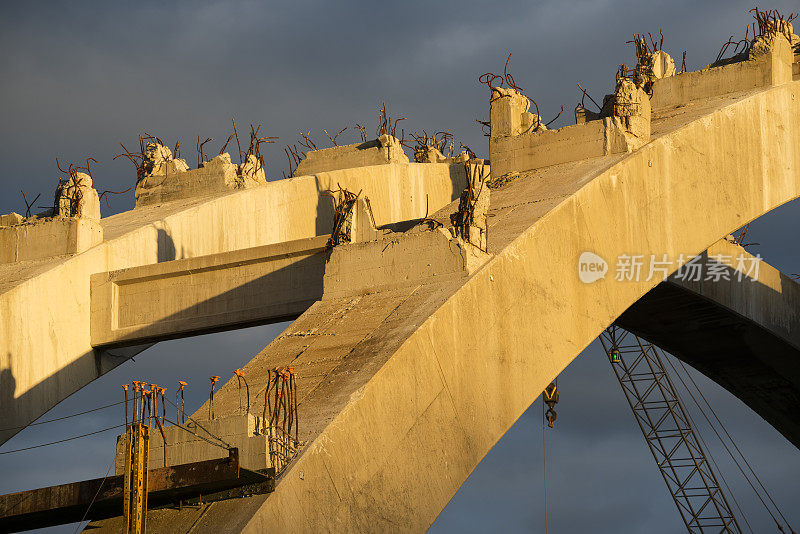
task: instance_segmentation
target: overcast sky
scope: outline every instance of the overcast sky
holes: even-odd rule
[[[50,202],[59,174],[55,162],[80,164],[94,156],[93,179],[98,190],[122,190],[135,184],[134,167],[116,156],[120,142],[133,146],[140,132],[151,132],[173,145],[179,138],[183,156],[194,167],[196,136],[215,138],[210,146],[219,147],[228,136],[232,116],[240,127],[261,123],[263,134],[281,136],[266,152],[269,179],[279,179],[287,166],[282,146],[296,142],[298,130],[309,131],[325,147],[323,131],[352,127],[340,137],[355,141],[352,125],[359,122],[374,131],[382,101],[408,131],[448,129],[480,155],[488,156],[487,143],[474,119],[488,116],[488,92],[476,79],[486,71],[502,72],[507,53],[513,52],[509,68],[548,121],[563,103],[566,112],[555,125],[567,125],[579,96],[578,81],[597,99],[611,90],[618,63],[635,64],[632,46],[625,43],[633,32],[664,32],[664,49],[679,59],[686,49],[689,70],[709,64],[731,34],[742,38],[752,4],[739,1],[597,2],[281,2],[138,2],[121,7],[112,2],[3,3],[0,9],[0,104],[2,111],[0,126],[0,213],[24,211],[20,188],[31,198],[42,192],[41,204]],[[680,532],[681,522],[608,364],[594,344],[561,375],[558,428],[547,432],[548,519],[550,532]],[[544,531],[541,406],[538,400],[489,454],[432,527],[434,532]],[[139,378],[169,385],[181,378],[190,382],[187,404],[194,410],[204,400],[209,375],[224,375],[247,361],[284,328],[283,324],[159,344],[62,403],[47,417],[55,417],[120,399],[119,384]],[[788,517],[800,526],[800,452],[740,402],[701,376],[701,384]],[[114,431],[59,446],[0,456],[0,493],[102,476],[113,458]],[[748,236],[761,244],[753,249],[786,273],[800,272],[800,259],[792,229],[800,225],[800,208],[793,202],[758,220]],[[0,452],[121,423],[122,411],[112,409],[62,423],[29,428],[0,448]],[[773,526],[708,430],[703,432],[756,533],[773,531]],[[104,216],[133,208],[133,193],[112,197]],[[779,1],[763,8],[797,9],[797,2]]]

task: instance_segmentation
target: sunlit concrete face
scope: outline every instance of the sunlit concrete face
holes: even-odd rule
[[[691,102],[680,107],[652,109],[652,141],[632,152],[522,171],[491,194],[488,261],[472,273],[450,280],[416,280],[383,290],[328,293],[244,368],[252,389],[264,391],[265,369],[290,365],[296,367],[303,420],[301,438],[309,441],[271,494],[220,505],[203,526],[235,520],[238,530],[255,532],[266,529],[311,531],[323,525],[348,530],[405,528],[419,531],[429,525],[484,455],[556,375],[607,326],[661,280],[616,280],[612,276],[584,284],[577,275],[578,259],[588,249],[603,258],[613,258],[634,251],[639,254],[696,255],[749,220],[800,194],[797,82],[760,90]],[[229,381],[215,397],[214,409],[231,414],[238,408],[237,385]],[[178,511],[157,513],[160,529],[182,521]],[[365,266],[371,265],[361,245],[346,245],[336,254],[358,254]],[[433,216],[444,225],[456,208],[454,203]],[[780,146],[780,162],[760,156]]]
[[[295,364],[303,384],[303,408],[311,412],[304,433],[310,442],[272,496],[221,505],[207,520],[220,523],[235,515],[243,530],[274,528],[309,530],[325,525],[357,529],[406,525],[414,530],[428,525],[475,465],[539,392],[593,337],[657,282],[614,283],[612,279],[586,285],[566,270],[588,248],[607,258],[633,250],[656,253],[697,253],[744,222],[798,195],[797,84],[787,84],[767,91],[699,101],[676,114],[653,109],[652,142],[629,154],[609,152],[591,160],[514,169],[520,174],[492,195],[489,256],[475,270],[442,280],[413,277],[377,291],[339,287],[327,294],[246,368],[256,386],[265,369],[275,365]],[[759,158],[776,144],[784,148],[788,168]],[[218,396],[221,409],[233,410],[233,387],[229,382]],[[455,204],[434,215],[429,232],[447,224]],[[417,252],[412,246],[397,255],[411,263]],[[761,138],[746,137],[753,122],[759,123]],[[161,528],[168,530],[175,515],[166,511]],[[377,261],[384,249],[358,252]],[[732,192],[726,199],[713,194],[720,190]],[[774,115],[764,116],[762,109],[778,110]],[[716,214],[709,223],[705,212]]]
[[[375,224],[382,225],[420,218],[457,198],[466,181],[463,165],[406,163],[344,169],[284,180],[228,193],[185,199],[140,208],[101,220],[104,241],[80,254],[0,265],[0,309],[4,310],[0,327],[0,349],[3,400],[0,414],[9,427],[27,424],[79,388],[125,360],[103,350],[94,351],[91,336],[91,276],[98,273],[188,259],[329,234],[333,225],[334,209],[330,198],[323,193],[342,186],[369,197]],[[204,294],[201,290],[195,295],[208,301],[220,288],[212,284]],[[245,323],[270,322],[265,317],[247,318],[246,308],[238,319]],[[176,332],[164,327],[157,337],[169,337]],[[205,329],[206,332],[225,325],[225,318]],[[125,330],[134,339],[136,325]],[[292,309],[282,319],[301,311]],[[14,432],[3,432],[3,442]],[[109,300],[100,306],[110,311]],[[227,313],[227,303],[217,311]],[[160,328],[146,324],[144,330]],[[109,318],[102,324],[112,328]],[[146,330],[138,339],[148,337]]]

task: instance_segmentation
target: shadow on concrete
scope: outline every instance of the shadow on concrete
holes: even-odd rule
[[[6,365],[8,366],[0,371],[0,408],[11,405],[15,401],[14,396],[16,388],[16,380],[11,369],[13,368],[12,361],[12,357],[11,353],[7,353],[7,358]],[[0,432],[0,444],[4,441],[2,432]],[[4,427],[8,426],[3,421],[0,426]]]
[[[795,302],[798,284],[788,276],[780,275],[780,291],[749,278],[734,282],[736,270],[727,268],[732,282],[705,282],[705,284],[724,283],[728,286],[723,289],[713,288],[701,291],[702,284],[687,284],[671,278],[652,289],[617,318],[617,324],[662,348],[696,369],[725,388],[761,416],[800,449],[800,371],[800,335],[796,324],[782,332],[770,328],[760,321],[742,314],[741,310],[752,309],[774,325],[785,325],[793,319],[782,316],[780,303],[786,299]],[[707,294],[715,291],[735,305],[729,306]],[[705,263],[708,255],[703,253]]]
[[[314,255],[196,304],[154,323],[165,326],[163,333],[142,336],[132,332],[133,339],[90,350],[16,398],[14,397],[15,381],[10,369],[0,370],[0,420],[4,428],[29,424],[83,387],[159,341],[174,339],[294,320],[322,297],[324,267],[329,252],[322,251]],[[260,296],[272,289],[286,293],[286,287],[291,290],[292,299],[281,302],[268,302]],[[18,433],[21,429],[0,432],[0,445]],[[229,309],[230,302],[240,302],[240,308]],[[195,324],[194,328],[184,328],[187,320]],[[209,315],[211,310],[227,310],[222,313]],[[74,389],[65,389],[65,384],[75,384]],[[300,279],[311,281],[299,284]],[[174,326],[182,326],[179,331]]]
[[[177,259],[177,253],[173,239],[171,237],[167,231],[163,229],[157,229],[157,261],[160,263]]]
[[[466,170],[464,164],[452,164],[449,168],[449,173],[452,186],[451,201],[458,200],[462,192],[466,189],[467,185]]]
[[[328,193],[328,189],[322,189],[319,179],[315,176],[315,182],[319,197],[316,210],[315,225],[315,232],[317,236],[329,234],[332,232],[335,211],[334,206],[334,199]]]
[[[187,307],[141,329],[129,331],[125,338],[103,346],[102,348],[118,350],[124,347],[249,327],[278,323],[296,319],[315,302],[322,298],[325,267],[329,252],[323,248],[315,253],[239,286]],[[275,299],[266,299],[264,295],[272,295]]]

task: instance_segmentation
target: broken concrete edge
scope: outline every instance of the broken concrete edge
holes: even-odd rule
[[[488,211],[490,203],[490,190],[486,183],[490,173],[488,166],[476,159],[464,164],[468,184],[461,195],[455,213],[448,213],[451,225],[447,226],[433,219],[424,219],[406,231],[397,233],[375,227],[368,198],[358,196],[346,217],[346,243],[333,247],[326,265],[323,281],[323,298],[336,298],[382,291],[422,283],[437,283],[443,280],[469,276],[491,257],[488,251]],[[452,205],[441,211],[452,211]]]
[[[304,159],[300,161],[293,173],[292,177],[311,175],[322,172],[351,168],[392,163],[409,163],[409,159],[404,150],[400,140],[390,135],[383,135],[374,140],[353,144],[308,151]]]
[[[35,224],[61,218],[80,218],[99,221],[101,217],[99,196],[93,185],[90,174],[73,171],[68,178],[59,181],[55,193],[53,206],[42,212],[25,217],[15,212],[0,215],[0,227],[7,227],[25,224]]]
[[[265,171],[261,161],[254,155],[248,155],[245,161],[240,164],[231,163],[230,153],[223,153],[208,161],[202,162],[199,168],[190,170],[184,159],[174,159],[169,148],[158,144],[150,144],[147,153],[152,156],[152,160],[148,160],[146,168],[151,170],[141,177],[136,186],[135,195],[137,208],[139,207],[189,198],[210,195],[254,187],[266,184]]]
[[[80,217],[53,217],[44,219],[26,220],[14,226],[0,226],[0,264],[26,262],[79,254],[103,242],[103,228],[98,220]]]
[[[493,256],[486,252],[487,246],[486,214],[489,204],[489,188],[483,185],[472,207],[484,226],[471,223],[467,225],[469,232],[464,236],[452,226],[445,226],[432,219],[420,222],[405,232],[380,231],[373,226],[353,233],[353,238],[349,243],[333,247],[327,262],[323,279],[323,299],[337,298],[390,290],[415,284],[428,284],[470,276]],[[368,201],[364,198],[359,209],[352,210],[356,219],[369,220]],[[471,180],[484,185],[488,172],[481,167],[472,173]],[[369,227],[368,223],[354,224],[354,227]],[[442,210],[451,211],[455,204]],[[462,206],[465,201],[463,196],[458,205]]]
[[[69,177],[59,181],[55,193],[53,207],[43,212],[27,217],[14,212],[0,216],[0,264],[39,260],[81,253],[103,241],[103,232],[100,222],[101,217],[99,196],[93,185],[91,175],[70,169]]]
[[[140,179],[136,187],[136,207],[146,206],[262,185],[266,183],[264,168],[255,156],[251,154],[241,166],[230,162],[230,154],[224,153],[202,164],[198,169],[190,169],[184,160],[172,158],[172,154],[168,147],[156,145],[150,149],[153,160],[146,166],[151,170]],[[383,135],[373,141],[309,151],[290,177],[309,176],[324,172],[380,165],[410,162],[399,140],[389,135]],[[469,155],[465,152],[453,158],[439,157],[431,163],[456,163],[469,160]]]
[[[451,164],[460,163],[465,163],[475,158],[466,149],[455,156],[446,156],[436,147],[428,145],[414,148],[414,163],[447,163]]]
[[[488,261],[491,255],[460,237],[455,236],[451,228],[442,227],[429,229],[419,226],[407,232],[392,234],[376,240],[337,246],[331,252],[323,279],[323,300],[360,295],[395,289],[415,284],[420,285],[438,283],[442,281],[468,277]]]
[[[634,151],[649,142],[651,108],[661,108],[680,105],[695,100],[761,87],[778,85],[792,81],[794,56],[790,42],[781,32],[774,35],[757,37],[746,57],[736,62],[707,67],[699,71],[674,74],[674,64],[668,54],[651,54],[653,60],[664,64],[646,80],[652,83],[652,98],[638,84],[624,77],[619,78],[614,95],[606,95],[600,114],[580,109],[576,110],[576,124],[553,130],[537,127],[539,117],[528,112],[529,104],[527,97],[512,88],[494,88],[490,102],[491,133],[490,142],[490,158],[495,164],[495,176],[499,178],[511,172],[519,172],[584,159]]]
[[[747,54],[715,64],[710,65],[701,70],[679,73],[672,77],[656,80],[653,84],[652,108],[657,109],[678,106],[697,100],[764,87],[774,86],[791,82],[794,58],[792,47],[785,35],[778,33],[770,36],[761,36],[756,38]]]
[[[507,98],[495,99],[491,104],[492,135],[490,139],[490,156],[493,174],[497,178],[514,171],[518,172],[551,166],[585,159],[632,152],[649,142],[651,117],[650,100],[645,92],[630,81],[620,81],[614,94],[620,99],[613,106],[613,115],[552,130],[541,129],[530,131],[524,131],[527,98],[518,93]],[[494,128],[495,120],[502,127]],[[519,104],[524,98],[525,104]]]

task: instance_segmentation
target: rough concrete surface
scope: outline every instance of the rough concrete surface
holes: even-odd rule
[[[389,135],[382,135],[378,139],[361,143],[308,151],[305,157],[298,165],[292,176],[300,176],[336,170],[392,163],[408,163],[409,159],[404,152],[398,139]]]
[[[199,168],[190,170],[183,159],[174,159],[169,148],[158,145],[151,150],[154,159],[148,163],[150,171],[138,181],[135,192],[137,207],[151,205],[189,198],[194,198],[258,186],[266,184],[265,173],[260,161],[252,154],[241,164],[233,164],[229,153],[223,153],[209,161],[203,162]]]
[[[466,278],[411,280],[405,287],[324,296],[243,369],[253,391],[264,386],[265,369],[292,364],[297,371],[300,400],[301,438],[310,441],[278,482],[275,493],[226,504],[196,525],[204,529],[226,517],[239,521],[244,514],[252,518],[236,531],[418,531],[428,527],[480,460],[546,386],[594,337],[657,284],[658,280],[617,281],[611,276],[586,285],[577,276],[577,259],[583,251],[591,251],[610,261],[622,254],[698,254],[746,222],[800,194],[800,85],[796,83],[709,101],[685,108],[654,111],[653,140],[629,155],[614,155],[524,172],[491,195],[489,252],[493,257]],[[228,382],[215,397],[215,409],[231,414],[239,406],[235,382]],[[180,511],[158,511],[159,523],[167,529],[184,521]],[[440,220],[455,209],[455,203],[433,217]],[[777,292],[762,293],[781,299]]]
[[[321,194],[340,185],[369,197],[376,224],[380,226],[424,217],[428,209],[434,211],[454,200],[464,188],[466,177],[463,165],[405,163],[380,165],[326,172],[279,181],[215,196],[177,200],[161,205],[145,206],[101,220],[105,241],[73,257],[19,262],[12,265],[0,265],[0,387],[0,417],[7,427],[27,424],[87,383],[126,360],[104,350],[94,350],[91,343],[90,312],[90,275],[181,259],[239,250],[328,234],[333,226],[333,208],[330,197]],[[15,431],[0,432],[0,442],[5,442]]]
[[[759,87],[777,85],[791,81],[793,56],[788,40],[780,33],[769,39],[762,38],[754,44],[746,60],[719,66],[711,66],[699,71],[681,73],[675,76],[658,80],[654,83],[652,103],[653,108],[681,105],[693,100],[703,99],[729,93],[744,91]]]
[[[91,312],[106,330],[131,327],[131,344],[148,340],[157,323],[179,318],[196,304],[190,300],[147,307],[153,294],[168,295],[165,279],[197,279],[197,297],[206,303],[274,271],[269,258],[290,240],[317,239],[331,231],[335,212],[322,192],[339,187],[363,192],[372,210],[361,204],[351,222],[366,239],[351,238],[334,248],[324,270],[322,296],[243,368],[252,396],[246,412],[261,414],[268,370],[292,365],[296,374],[303,447],[278,480],[274,493],[221,502],[196,510],[150,510],[149,531],[421,531],[429,526],[483,457],[542,391],[602,330],[636,306],[663,302],[653,291],[677,285],[654,278],[619,279],[610,275],[587,284],[578,278],[578,258],[587,250],[610,262],[626,254],[679,256],[726,249],[720,238],[800,194],[800,82],[791,82],[791,52],[785,39],[756,42],[748,60],[655,81],[652,102],[622,75],[606,116],[555,131],[540,128],[524,97],[514,90],[492,91],[490,152],[496,174],[517,173],[484,197],[484,234],[454,237],[451,218],[471,202],[465,165],[393,163],[391,138],[374,146],[339,147],[309,153],[307,165],[315,174],[203,198],[174,199],[162,205],[153,204],[101,221],[105,241],[79,255],[0,267],[0,359],[4,354],[0,417],[11,424],[24,424],[120,361],[92,348]],[[752,350],[756,343],[729,354],[680,350],[675,353],[718,380],[794,442],[800,441],[795,417],[769,407],[761,391],[734,375],[750,376],[740,360],[756,356],[759,380],[783,379],[778,398],[800,404],[800,366],[793,312],[797,286],[768,268],[764,279],[746,286],[681,287],[685,298],[703,299],[721,322],[736,323],[777,350],[767,357]],[[251,465],[260,465],[263,440],[254,430],[258,423],[242,413],[241,392],[234,378],[215,393],[213,422],[206,404],[194,414],[245,447]],[[197,442],[176,442],[171,462],[212,454]],[[687,327],[670,331],[640,320],[635,327],[657,335],[700,339]],[[176,162],[154,147],[153,169]],[[100,530],[119,531],[116,519],[93,524]],[[172,324],[157,335],[177,334],[184,327]],[[190,325],[214,306],[186,319]],[[98,300],[90,299],[93,274]],[[483,253],[464,241],[487,245]],[[218,313],[230,311],[222,298]],[[248,260],[263,266],[248,271]]]

